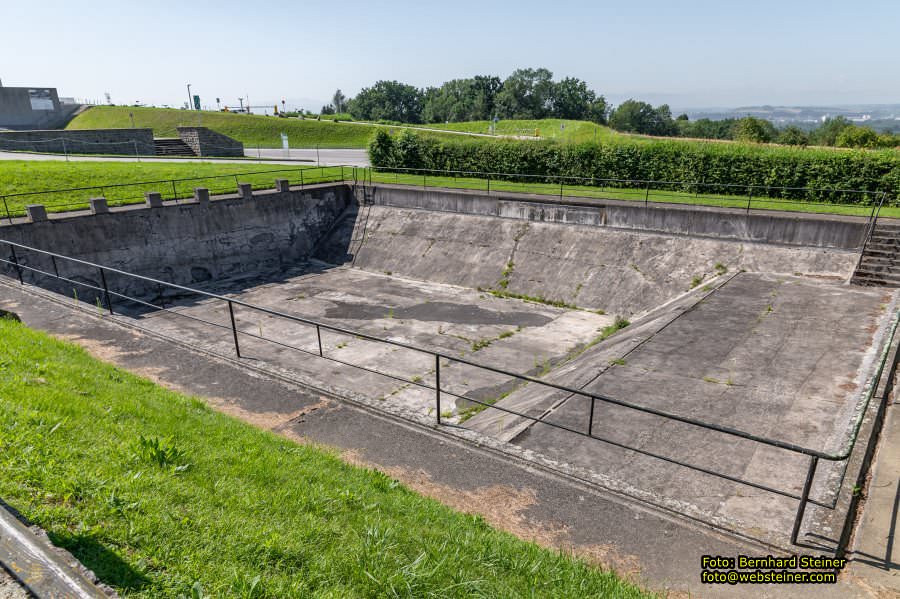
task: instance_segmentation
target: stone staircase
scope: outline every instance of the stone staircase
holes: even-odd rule
[[[180,138],[155,138],[154,143],[155,155],[160,156],[196,156],[191,147]]]
[[[873,232],[864,249],[859,263],[851,280],[852,284],[871,286],[879,286],[900,287],[900,224],[876,222]]]

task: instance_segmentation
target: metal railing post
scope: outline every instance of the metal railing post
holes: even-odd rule
[[[487,195],[491,194],[490,193],[490,176],[488,176],[487,179]]]
[[[56,278],[60,278],[59,272],[55,256],[51,256],[51,261],[54,271]]]
[[[11,252],[11,257],[16,269],[18,277],[20,284],[24,285],[23,277],[22,273],[22,269],[19,264],[15,250],[15,246],[9,244]]]
[[[645,208],[648,207],[649,197],[650,184],[651,183],[647,182],[645,192]]]
[[[317,336],[318,344],[318,348],[320,357],[324,357],[322,344],[321,333],[320,325],[317,324],[316,327]]]
[[[6,214],[6,216],[10,223],[12,223],[12,219],[7,202],[6,198],[7,197],[3,196],[3,203]]]
[[[811,456],[810,464],[805,482],[803,488],[800,501],[794,523],[791,538],[791,544],[797,545],[798,537],[809,496],[817,465],[818,460],[818,456]]]
[[[235,349],[236,354],[237,358],[241,358],[238,336],[232,301],[228,300],[228,306],[230,319],[232,330]]]
[[[595,398],[591,395],[591,400],[589,417],[588,436],[592,436],[592,430],[594,417],[595,407]]]
[[[304,182],[303,169],[300,169],[300,185],[302,189],[304,185]]]
[[[441,425],[441,394],[440,371],[440,356],[435,353],[435,380],[436,402],[437,425]]]
[[[104,297],[106,302],[108,311],[109,311],[110,315],[114,314],[113,310],[110,296],[104,270],[101,266],[99,270],[100,275],[104,293]]]
[[[560,182],[560,198],[562,201],[563,196],[563,192],[564,180],[561,179]]]
[[[753,186],[748,186],[748,201],[746,210],[747,214],[749,214],[751,206],[752,200],[752,192]]]
[[[173,193],[173,201],[174,199],[177,203],[177,196],[176,185],[174,180],[171,181]]]

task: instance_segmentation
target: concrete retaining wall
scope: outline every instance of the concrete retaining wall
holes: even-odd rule
[[[179,136],[193,151],[197,156],[240,157],[244,157],[244,147],[242,143],[234,139],[204,127],[177,127]]]
[[[0,238],[169,282],[189,285],[241,275],[273,272],[303,262],[353,198],[344,184],[286,191],[262,191],[254,193],[250,200],[228,195],[203,203],[168,204],[154,209],[144,206],[116,208],[105,214],[57,217],[47,221],[0,226]],[[108,274],[107,281],[112,289],[131,296],[156,296],[158,288],[135,279]],[[98,270],[58,260],[61,275],[99,287],[101,282]],[[53,273],[53,265],[48,256],[20,251],[17,256],[21,263]],[[73,296],[72,285],[59,283],[45,277],[39,278],[25,270],[25,279]],[[77,288],[79,298],[93,302],[94,293],[85,288]],[[0,246],[0,252],[6,260],[12,256],[8,246]],[[3,273],[15,278],[15,271],[8,266]]]
[[[374,194],[374,204],[404,208],[419,208],[434,211],[493,216],[540,222],[551,222],[595,226],[776,244],[843,249],[860,249],[864,239],[867,223],[865,218],[832,217],[821,215],[752,212],[748,214],[739,210],[691,206],[651,205],[645,207],[642,203],[572,198],[556,201],[547,197],[507,194],[489,196],[479,193],[395,186],[378,186]]]
[[[0,132],[0,149],[4,150],[61,153],[105,154],[150,155],[155,154],[152,129],[125,128],[121,129],[66,130],[39,130]]]

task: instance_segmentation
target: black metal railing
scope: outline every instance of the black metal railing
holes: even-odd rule
[[[766,184],[738,184],[702,182],[572,176],[558,175],[423,169],[418,168],[370,167],[361,171],[365,184],[392,183],[418,186],[424,188],[446,187],[476,190],[490,195],[502,192],[516,192],[555,196],[560,199],[568,197],[582,197],[640,202],[646,206],[655,203],[670,203],[737,208],[748,213],[752,211],[800,211],[813,213],[853,215],[873,218],[876,208],[886,203],[887,193],[883,190],[778,186]]]
[[[13,271],[21,284],[25,284],[24,272],[31,273],[35,280],[44,277],[91,289],[97,293],[97,304],[111,315],[116,314],[113,301],[128,303],[186,318],[229,332],[236,357],[241,359],[241,339],[255,339],[373,373],[434,392],[436,425],[444,425],[441,407],[442,396],[449,396],[477,404],[484,409],[496,410],[543,425],[578,435],[709,475],[798,501],[790,539],[796,546],[807,504],[832,510],[836,508],[846,472],[846,463],[831,501],[809,497],[819,461],[846,462],[854,449],[866,414],[878,387],[898,324],[899,313],[894,316],[878,367],[844,445],[840,451],[830,453],[755,434],[732,427],[706,422],[604,395],[543,380],[534,376],[513,372],[445,353],[286,313],[233,298],[149,277],[1,239],[0,245],[9,249],[9,256],[0,261]],[[598,403],[615,406],[759,444],[809,458],[806,474],[800,494],[716,471],[710,468],[597,436],[594,432],[595,407]],[[589,415],[582,428],[568,426],[450,391],[441,382],[441,370],[452,364],[459,364],[556,391],[561,391],[590,403]],[[400,348],[428,356],[434,359],[434,385],[428,384],[419,377],[412,378],[343,360],[325,350],[322,343],[322,330],[371,342]],[[228,316],[226,325],[167,308],[161,298],[161,305],[119,292],[108,285],[108,274],[195,296],[220,302]],[[316,332],[316,351],[296,346],[239,328],[235,314],[236,307],[305,326]],[[61,274],[60,262],[99,273],[98,285]],[[34,257],[48,258],[52,271],[32,265]],[[852,516],[849,512],[844,522],[846,529]]]

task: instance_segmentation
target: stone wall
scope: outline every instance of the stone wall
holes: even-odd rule
[[[6,240],[177,284],[191,285],[233,277],[277,272],[305,261],[321,238],[353,199],[348,187],[338,184],[280,191],[260,191],[245,199],[237,195],[220,196],[209,201],[166,204],[159,207],[131,206],[110,209],[108,213],[55,215],[48,221],[0,225],[0,239]],[[155,297],[159,290],[156,285],[108,272],[106,278],[111,289],[133,297]],[[56,265],[63,276],[98,287],[101,282],[98,270],[59,259]],[[80,299],[94,302],[91,290],[25,272],[26,280],[71,296],[75,286]],[[33,252],[19,250],[16,255],[20,263],[52,272],[54,267],[49,257]],[[9,246],[0,244],[0,255],[8,261],[12,255]],[[15,271],[8,265],[2,273],[15,278]]]
[[[242,143],[232,138],[204,127],[177,127],[179,137],[199,156],[244,157],[244,147]]]
[[[56,130],[0,131],[0,150],[27,151],[58,153],[97,154],[154,155],[153,133],[152,129],[125,128],[127,129]]]

